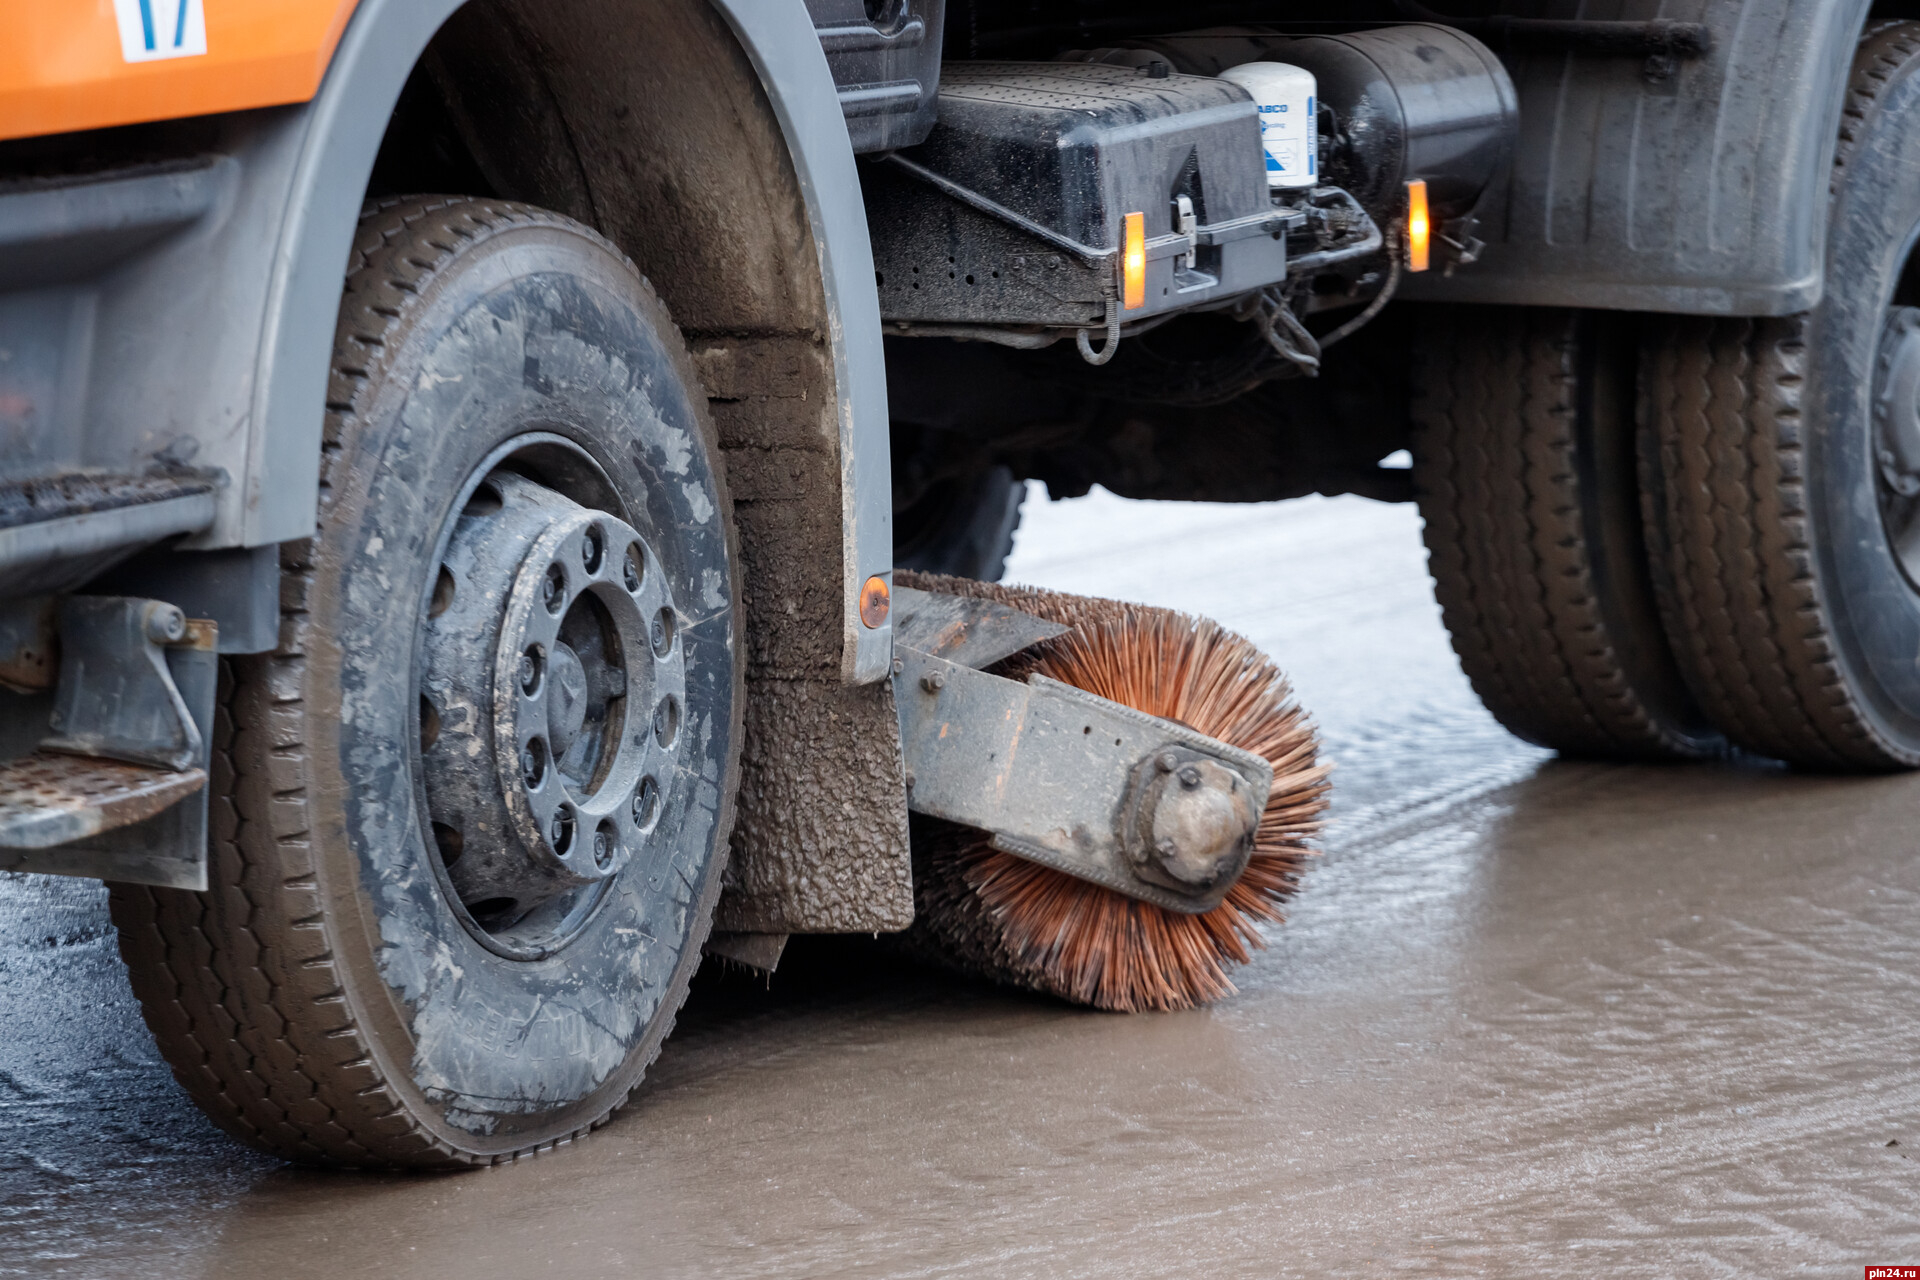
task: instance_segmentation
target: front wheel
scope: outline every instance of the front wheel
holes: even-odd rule
[[[161,1048],[187,1090],[226,1131],[282,1158],[347,1165],[458,1165],[497,1161],[583,1135],[621,1106],[656,1053],[686,992],[719,890],[740,742],[736,558],[718,447],[682,343],[665,310],[628,261],[590,230],[557,215],[501,202],[417,198],[370,209],[361,225],[338,328],[315,537],[284,549],[282,644],[274,654],[232,660],[221,699],[208,893],[116,887],[113,910],[136,991]]]

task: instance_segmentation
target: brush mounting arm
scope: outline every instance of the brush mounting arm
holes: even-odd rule
[[[1266,759],[1164,720],[1036,674],[1024,682],[989,674],[898,643],[895,689],[912,811],[987,831],[995,848],[1156,905],[1190,915],[1214,909],[1243,870],[1273,781]]]

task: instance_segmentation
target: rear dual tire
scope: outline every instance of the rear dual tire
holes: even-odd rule
[[[1611,412],[1588,411],[1606,396],[1606,356],[1596,364],[1583,346],[1624,318],[1463,309],[1427,344],[1418,381],[1416,471],[1437,593],[1465,670],[1491,711],[1518,735],[1571,754],[1655,758],[1710,754],[1720,734],[1737,749],[1819,770],[1876,771],[1920,766],[1920,150],[1920,24],[1890,21],[1870,29],[1857,54],[1833,172],[1823,301],[1804,315],[1764,319],[1642,318],[1637,360],[1638,450],[1629,448],[1629,392],[1615,389]],[[1637,520],[1620,497],[1638,483]],[[1619,609],[1622,582],[1633,607]]]
[[[1634,418],[1634,340],[1618,318],[1592,313],[1463,307],[1430,329],[1415,362],[1414,478],[1438,601],[1463,669],[1488,710],[1519,737],[1569,754],[1618,759],[1693,759],[1720,750],[1719,737],[1690,698],[1662,629],[1642,536]]]
[[[1920,558],[1913,554],[1920,480],[1920,330],[1920,259],[1920,23],[1890,23],[1868,34],[1856,59],[1833,176],[1823,300],[1808,314],[1774,319],[1676,320],[1650,339],[1646,413],[1660,488],[1649,508],[1649,540],[1673,587],[1665,603],[1676,655],[1699,702],[1730,739],[1745,750],[1821,770],[1884,770],[1920,766]]]

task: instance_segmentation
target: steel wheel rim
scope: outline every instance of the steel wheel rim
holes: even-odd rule
[[[612,508],[620,505],[604,470],[576,444],[559,435],[537,431],[504,443],[473,469],[447,510],[420,609],[413,666],[419,731],[413,758],[416,804],[436,882],[448,907],[475,941],[505,958],[532,962],[557,954],[582,934],[617,884],[646,876],[676,776],[686,694],[685,657],[670,585],[655,549]],[[469,551],[477,506],[488,520],[510,512],[521,523],[507,576],[494,555],[489,581],[454,582],[452,601],[492,601],[497,627],[483,643],[485,662],[450,671],[441,623],[455,610],[444,598],[450,563]],[[475,800],[476,789],[447,787],[448,748],[482,757],[474,769],[493,785],[494,820],[467,831],[450,822],[452,811]],[[481,887],[501,881],[463,871],[471,855],[488,852],[502,865],[521,855],[521,891],[507,908]],[[559,483],[531,477],[552,468],[523,465],[529,455],[556,455],[580,475]],[[581,635],[599,636],[602,651],[582,657]],[[555,566],[562,580],[556,598],[546,586]],[[569,683],[580,701],[554,696]],[[449,677],[465,696],[449,699]]]

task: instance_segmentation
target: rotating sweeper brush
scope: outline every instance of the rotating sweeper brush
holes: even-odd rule
[[[1231,994],[1230,966],[1246,963],[1297,887],[1326,801],[1328,766],[1318,761],[1316,734],[1278,667],[1250,643],[1213,622],[1167,610],[959,579],[901,573],[898,633],[903,658],[897,684],[912,793],[917,921],[904,940],[914,952],[948,967],[1105,1009],[1122,1011],[1183,1009]]]

